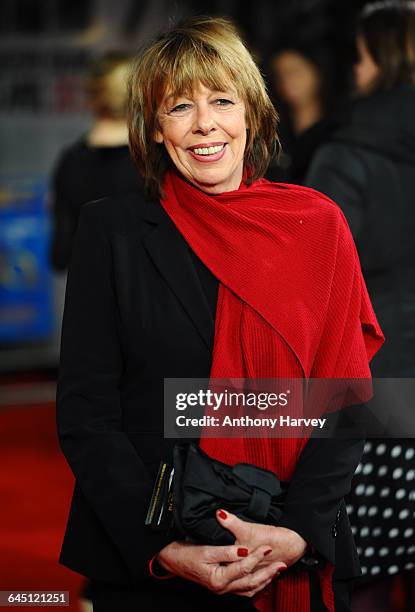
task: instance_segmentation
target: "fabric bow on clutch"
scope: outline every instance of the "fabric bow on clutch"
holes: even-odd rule
[[[195,444],[175,444],[173,455],[174,459],[173,506],[174,524],[188,539],[213,545],[226,545],[234,543],[234,536],[220,525],[215,517],[216,510],[222,507],[233,513],[243,520],[251,522],[277,525],[282,513],[285,483],[281,483],[276,475],[272,472],[247,463],[239,463],[232,467],[210,457]]]

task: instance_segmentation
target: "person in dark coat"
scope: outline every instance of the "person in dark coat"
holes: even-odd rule
[[[355,239],[368,289],[386,338],[384,349],[371,363],[372,374],[377,377],[415,377],[415,133],[415,3],[390,1],[369,3],[362,12],[357,39],[359,59],[355,67],[356,84],[360,96],[352,107],[348,119],[315,154],[304,184],[320,190],[336,200],[343,209]],[[415,449],[413,440],[368,441],[363,461],[358,468],[352,495],[348,499],[350,514],[366,579],[382,578],[382,585],[386,585],[385,577],[401,572],[408,578],[415,565],[414,477]],[[381,590],[377,601],[366,601],[361,609],[391,610],[389,595]],[[412,607],[408,597],[408,610]]]
[[[88,131],[61,153],[53,171],[52,182],[52,236],[50,252],[50,261],[53,269],[58,272],[64,272],[68,267],[74,237],[82,204],[102,197],[138,191],[141,187],[141,182],[130,155],[128,145],[128,131],[126,123],[126,81],[130,59],[127,54],[113,51],[106,54],[95,61],[90,69],[87,81],[87,92],[89,104],[94,117],[93,123]]]

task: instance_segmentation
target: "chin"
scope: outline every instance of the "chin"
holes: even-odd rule
[[[214,194],[216,195],[221,193],[225,191],[225,189],[222,184],[206,182],[192,181],[193,184],[200,190],[213,195]]]
[[[201,184],[211,185],[222,184],[224,185],[235,180],[234,176],[226,173],[210,172],[206,172],[202,173],[196,174],[191,178]]]
[[[194,179],[202,183],[210,183],[212,184],[226,181],[228,177],[227,177],[226,173],[221,173],[216,170],[210,170],[212,171],[197,172],[192,175]]]

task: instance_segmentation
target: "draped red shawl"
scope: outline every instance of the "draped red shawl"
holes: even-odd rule
[[[371,306],[353,239],[340,208],[328,198],[313,189],[259,179],[247,187],[243,182],[238,190],[212,196],[201,191],[170,170],[165,176],[163,207],[192,249],[219,281],[211,378],[370,378],[369,361],[383,343],[383,335]],[[239,438],[226,445],[226,440],[201,437],[200,445],[209,455],[230,465],[240,462],[249,462],[274,471],[281,480],[289,481],[307,439],[261,439]],[[309,612],[310,595],[308,577],[305,572],[292,575],[288,572],[273,582],[263,595],[256,598],[255,605],[261,612]],[[328,565],[320,575],[324,602],[330,611],[335,610],[331,586],[332,566]]]

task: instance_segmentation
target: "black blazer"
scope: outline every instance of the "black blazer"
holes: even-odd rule
[[[60,558],[63,564],[88,577],[123,584],[135,584],[149,579],[148,560],[170,541],[167,536],[150,531],[144,522],[154,479],[161,458],[170,458],[174,440],[163,439],[163,377],[209,377],[214,333],[214,317],[188,246],[158,202],[132,195],[96,201],[83,207],[72,256],[67,286],[57,398],[57,422],[61,447],[76,478],[76,484]],[[305,447],[289,488],[282,524],[297,531],[323,555],[335,564],[338,579],[359,576],[360,570],[343,499],[350,488],[351,478],[363,452],[363,439],[352,440],[310,440]]]

